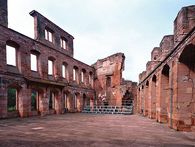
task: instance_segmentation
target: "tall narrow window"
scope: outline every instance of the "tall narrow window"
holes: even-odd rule
[[[60,41],[61,48],[66,49],[67,49],[67,41],[63,38],[61,38]]]
[[[53,33],[47,29],[45,29],[45,39],[51,42],[53,42]]]
[[[38,106],[37,103],[38,105],[38,92],[34,90],[33,90],[31,94],[31,110],[37,110]]]
[[[6,62],[9,66],[10,65],[16,66],[16,48],[6,45]]]
[[[111,87],[111,77],[109,75],[106,79],[106,85],[107,87]]]
[[[31,54],[31,70],[33,71],[37,71],[37,56],[33,54]]]
[[[53,75],[53,61],[52,60],[48,60],[48,73],[49,75]]]
[[[8,99],[7,100],[7,106],[8,112],[17,110],[17,90],[13,88],[8,88],[7,95]]]
[[[81,74],[81,82],[84,83],[84,71],[82,71]]]
[[[73,68],[73,81],[76,81],[76,70],[77,69]]]
[[[62,68],[62,77],[65,78],[66,78],[66,67],[63,63]]]
[[[55,96],[54,92],[50,92],[49,103],[49,109],[54,109],[55,107]]]

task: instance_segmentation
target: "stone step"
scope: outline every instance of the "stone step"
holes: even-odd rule
[[[133,107],[131,106],[124,106],[120,107],[116,106],[96,106],[92,109],[91,107],[87,106],[87,108],[86,106],[82,112],[84,113],[88,113],[103,114],[123,114],[128,115],[132,114],[133,110]]]

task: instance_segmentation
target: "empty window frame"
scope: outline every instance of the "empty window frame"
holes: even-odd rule
[[[60,44],[61,48],[66,49],[67,49],[67,43],[66,39],[62,38],[60,40]]]
[[[82,71],[81,74],[81,82],[84,83],[84,71]]]
[[[34,110],[38,110],[38,92],[34,90],[32,90],[31,97],[31,110],[34,111]]]
[[[62,76],[63,78],[67,78],[67,70],[66,72],[67,68],[67,65],[66,64],[62,64]]]
[[[18,109],[17,106],[17,90],[13,88],[8,88],[7,93],[7,110],[8,112],[15,111]]]
[[[6,45],[6,63],[9,65],[16,66],[16,48],[12,47],[13,46]]]
[[[54,92],[50,92],[49,103],[49,109],[55,109],[55,93]]]
[[[53,75],[54,71],[54,61],[50,60],[48,60],[48,75]]]
[[[53,42],[53,35],[52,31],[51,31],[47,29],[45,29],[45,39],[51,42]]]
[[[87,84],[86,83],[86,70],[84,69],[82,69],[81,74],[81,83]]]
[[[33,71],[37,71],[38,68],[37,67],[38,64],[37,59],[37,55],[33,54],[30,55],[31,61],[31,70]]]
[[[79,68],[75,67],[73,69],[73,81],[79,82],[78,81],[78,69]]]
[[[111,77],[109,75],[106,79],[106,85],[107,87],[111,87]]]

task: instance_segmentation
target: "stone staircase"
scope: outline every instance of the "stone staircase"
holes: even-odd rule
[[[120,106],[122,107],[114,106],[94,106],[94,108],[90,107],[91,106],[87,106],[83,109],[82,113],[88,113],[103,114],[120,114],[129,115],[133,114],[133,106]]]

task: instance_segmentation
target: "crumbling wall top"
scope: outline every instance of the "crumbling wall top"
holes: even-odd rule
[[[30,15],[34,17],[34,36],[35,40],[37,40],[46,44],[54,48],[59,48],[57,49],[63,50],[64,53],[72,57],[73,57],[73,41],[74,37],[65,31],[48,19],[38,12],[34,10],[30,12]],[[62,42],[62,40],[63,38],[64,42]]]
[[[187,6],[182,8],[177,15],[176,19],[174,21],[174,46],[176,46],[184,37],[187,34],[195,27],[195,5],[190,5],[192,6]]]

